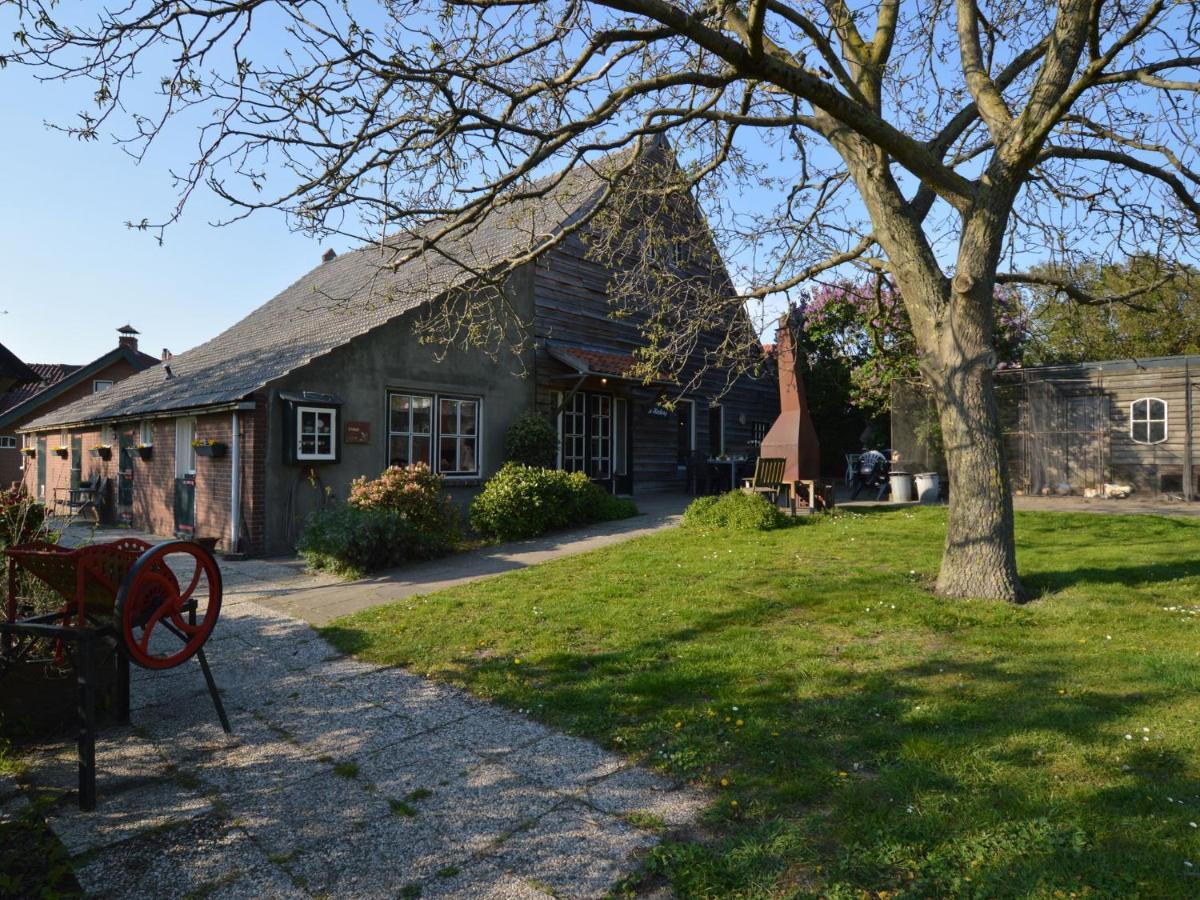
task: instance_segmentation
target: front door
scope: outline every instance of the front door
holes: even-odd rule
[[[37,438],[36,450],[37,462],[37,499],[44,503],[46,498],[47,456],[47,438],[43,435]]]
[[[70,452],[71,456],[70,471],[70,486],[73,491],[77,490],[81,487],[82,481],[82,468],[83,464],[82,451],[82,437],[79,435],[72,435],[70,443]]]
[[[118,514],[121,522],[128,525],[132,522],[132,518],[134,474],[135,438],[132,430],[127,429],[119,433],[118,444],[118,488],[117,492]]]
[[[196,453],[192,442],[195,437],[195,419],[189,418],[176,419],[175,474],[175,530],[178,535],[193,536],[195,531],[195,493]]]
[[[566,402],[561,412],[560,429],[561,467],[568,471],[582,471],[609,490],[621,488],[614,480],[615,465],[615,437],[624,440],[625,431],[622,427],[619,436],[614,427],[614,396],[607,394],[579,391]],[[622,400],[619,407],[624,410],[626,403]]]

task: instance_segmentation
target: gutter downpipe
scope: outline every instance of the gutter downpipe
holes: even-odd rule
[[[235,408],[232,412],[231,439],[231,515],[230,538],[230,551],[236,555],[239,551],[241,474],[239,413]]]

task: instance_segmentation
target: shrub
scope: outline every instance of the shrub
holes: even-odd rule
[[[443,490],[443,477],[432,472],[427,464],[418,463],[405,467],[391,466],[374,479],[359,477],[352,482],[348,502],[353,507],[370,510],[388,510],[396,513],[430,541],[444,544],[446,549],[458,539],[460,531],[458,513]]]
[[[551,468],[556,464],[558,440],[556,429],[550,421],[535,413],[526,413],[508,429],[505,442],[506,460],[530,467]]]
[[[629,517],[638,513],[632,501],[611,496],[580,472],[570,473],[549,468],[524,466],[516,463],[508,463],[488,481],[471,506],[470,519],[472,526],[486,536],[503,540],[511,540],[534,537],[551,530],[577,525]]]
[[[741,530],[770,530],[787,524],[790,520],[781,510],[761,495],[742,491],[733,491],[718,497],[701,497],[691,503],[684,512],[683,521],[685,525],[704,527],[720,527]]]
[[[44,505],[35,501],[19,488],[0,489],[0,550],[15,545],[37,540],[51,540],[45,529],[46,511]]]
[[[368,572],[401,564],[407,561],[433,558],[445,554],[453,544],[442,535],[428,532],[417,526],[413,520],[399,510],[342,503],[334,503],[310,516],[298,543],[298,551],[312,569],[328,571],[347,577],[359,577]]]

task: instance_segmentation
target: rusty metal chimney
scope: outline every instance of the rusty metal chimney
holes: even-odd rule
[[[778,368],[781,413],[763,440],[760,449],[761,458],[785,458],[784,480],[817,479],[820,470],[819,444],[808,403],[789,314],[784,314],[781,318],[776,333],[775,352]]]

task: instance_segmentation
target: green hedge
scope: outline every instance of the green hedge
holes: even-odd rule
[[[527,413],[515,422],[507,431],[505,443],[506,460],[527,466],[546,468],[554,467],[557,455],[558,438],[556,428],[549,420],[535,413]]]
[[[411,560],[429,559],[444,555],[452,549],[453,543],[448,534],[425,531],[416,525],[401,510],[367,507],[335,502],[311,516],[296,548],[312,569],[327,571],[346,577],[359,577],[371,571],[395,566]]]
[[[637,508],[631,500],[614,497],[592,482],[581,472],[570,473],[553,469],[508,463],[488,481],[470,506],[470,521],[473,527],[486,537],[507,540],[530,538],[561,528],[630,517],[637,514]]]
[[[705,527],[720,527],[746,531],[753,530],[769,530],[786,525],[791,521],[781,510],[761,495],[742,491],[733,491],[720,496],[698,498],[689,505],[683,514],[683,523],[690,526]]]

